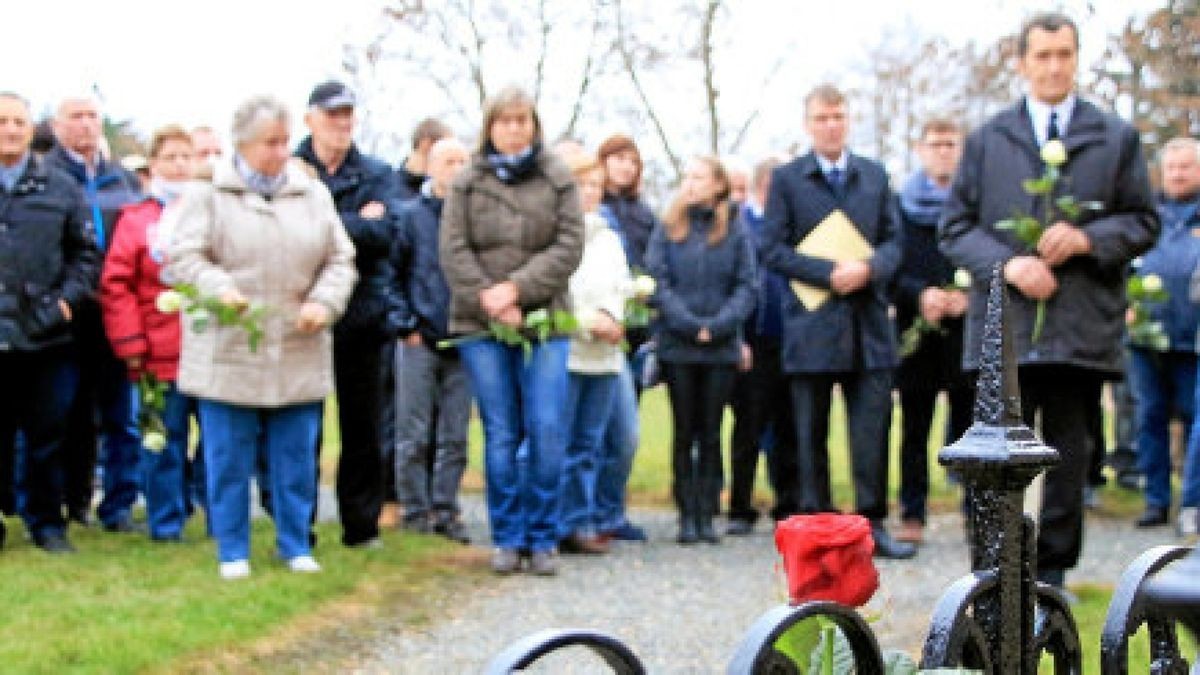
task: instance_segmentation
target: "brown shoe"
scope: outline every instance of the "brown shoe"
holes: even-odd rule
[[[576,534],[568,537],[560,542],[559,548],[563,553],[584,554],[594,555],[597,554],[605,554],[609,552],[609,544],[597,536],[589,536]]]
[[[923,525],[919,520],[911,519],[905,519],[897,531],[894,538],[899,541],[915,544],[921,544],[923,541]]]
[[[397,527],[399,523],[399,518],[400,504],[393,502],[385,502],[382,507],[377,522],[379,529],[392,529]]]

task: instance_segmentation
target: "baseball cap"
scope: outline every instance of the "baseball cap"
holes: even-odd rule
[[[320,107],[324,110],[330,110],[348,107],[354,107],[356,103],[356,98],[352,90],[340,82],[331,80],[317,85],[312,91],[308,100],[308,105]]]

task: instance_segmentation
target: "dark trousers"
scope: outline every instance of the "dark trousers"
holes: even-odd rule
[[[736,374],[731,403],[734,419],[730,459],[731,473],[730,518],[754,522],[760,514],[753,508],[752,499],[760,451],[766,448],[768,478],[775,496],[775,504],[771,514],[774,519],[783,519],[797,511],[795,499],[796,455],[795,433],[788,379],[781,369],[781,351],[778,344],[758,343],[753,346],[753,366],[750,371]]]
[[[928,449],[929,438],[937,397],[941,390],[936,388],[937,382],[922,383],[908,382],[898,386],[902,412],[902,436],[900,453],[901,471],[900,498],[902,519],[915,520],[924,524],[926,520],[926,505],[929,489]],[[973,389],[967,384],[966,377],[961,380],[946,388],[949,405],[949,417],[947,421],[945,443],[953,443],[963,436],[972,423]]]
[[[797,479],[799,490],[799,510],[809,513],[834,510],[830,494],[828,459],[828,422],[833,384],[839,384],[845,401],[856,511],[871,520],[881,520],[887,516],[886,492],[888,475],[887,438],[891,413],[891,370],[877,369],[851,372],[794,374],[791,380],[798,453]]]
[[[387,340],[382,349],[381,360],[381,370],[383,398],[381,413],[381,455],[383,478],[383,499],[387,502],[399,502],[395,466],[395,440],[397,431],[396,397],[392,393],[398,391],[395,379],[395,367],[398,345],[396,340]]]
[[[62,510],[63,494],[61,456],[68,420],[67,414],[76,391],[77,375],[67,348],[56,348],[38,352],[0,352],[0,443],[0,510],[12,513],[15,508],[14,495],[17,489],[24,495],[21,514],[32,537],[37,541],[52,533],[63,534],[66,524]],[[19,431],[22,436],[23,460],[17,486],[13,486],[15,438]]]
[[[681,514],[713,516],[719,511],[719,501],[723,478],[720,431],[723,411],[732,389],[736,367],[731,364],[683,363],[663,363],[672,411],[673,427],[672,464],[674,497]]]
[[[336,490],[344,544],[352,545],[378,537],[378,521],[383,499],[383,469],[381,455],[381,418],[384,394],[381,372],[382,349],[377,342],[334,337],[334,365],[341,444],[336,483]]]
[[[1037,543],[1038,571],[1070,569],[1076,565],[1081,551],[1083,534],[1083,493],[1094,447],[1094,438],[1089,426],[1102,384],[1099,374],[1084,368],[1062,365],[1022,366],[1019,375],[1024,421],[1031,427],[1040,415],[1042,441],[1059,452],[1060,461],[1045,474]]]

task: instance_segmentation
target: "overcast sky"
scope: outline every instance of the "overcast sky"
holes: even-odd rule
[[[29,97],[40,114],[65,94],[99,88],[109,114],[118,119],[132,118],[143,133],[163,123],[211,124],[220,130],[226,128],[234,105],[251,94],[271,93],[301,109],[314,82],[340,73],[342,44],[372,35],[380,26],[382,0],[301,1],[267,0],[208,0],[193,3],[176,0],[110,0],[99,2],[55,0],[11,1],[5,11],[6,35],[0,42],[0,63],[5,63],[0,89],[12,89]],[[958,42],[972,36],[987,41],[1016,26],[1027,13],[1048,3],[1025,0],[854,0],[833,3],[808,0],[730,0],[733,13],[763,19],[737,22],[757,28],[744,39],[758,41],[766,48],[802,37],[804,49],[813,51],[812,78],[837,70],[836,64],[854,59],[889,26],[917,25],[926,33],[941,33]],[[1081,20],[1085,64],[1101,53],[1105,34],[1116,31],[1131,14],[1143,14],[1162,4],[1161,0],[1068,0],[1060,5]],[[520,81],[522,74],[501,72],[496,79]]]

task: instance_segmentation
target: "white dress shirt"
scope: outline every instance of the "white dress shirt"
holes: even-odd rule
[[[1064,100],[1054,105],[1036,100],[1030,95],[1025,98],[1027,110],[1031,120],[1035,138],[1039,147],[1045,144],[1047,140],[1051,112],[1057,113],[1056,121],[1061,139],[1066,137],[1071,114],[1075,104],[1076,98],[1072,92]]]

